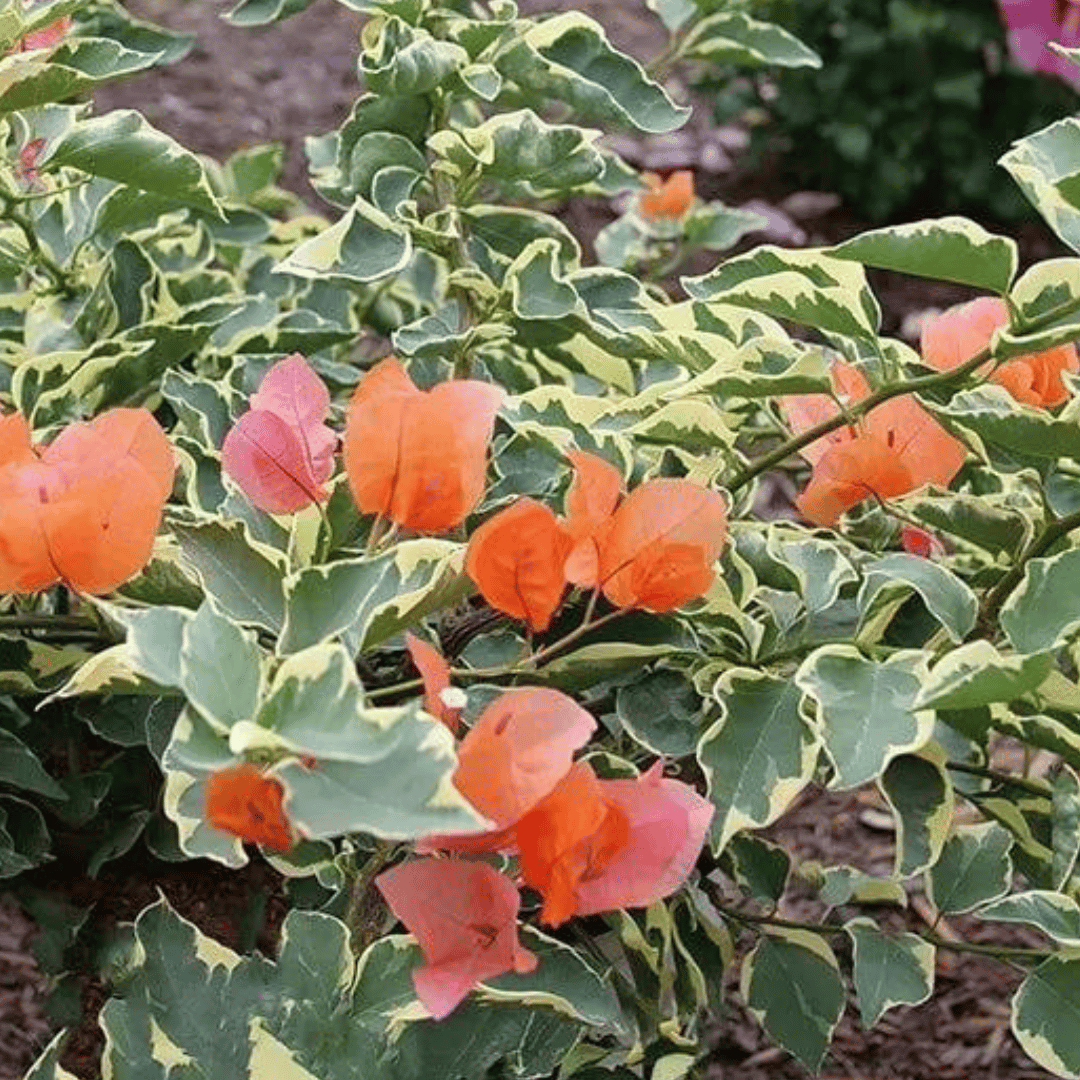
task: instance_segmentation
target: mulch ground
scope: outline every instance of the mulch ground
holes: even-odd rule
[[[128,7],[148,18],[198,35],[194,54],[177,65],[99,92],[99,108],[137,108],[187,146],[220,158],[241,147],[277,140],[286,147],[285,184],[308,198],[302,140],[339,125],[356,96],[355,42],[361,19],[328,0],[320,0],[302,15],[264,30],[235,30],[218,19],[233,0],[128,0]],[[1030,1064],[1009,1033],[1009,1001],[1020,977],[1013,969],[980,958],[940,953],[936,996],[921,1008],[893,1010],[871,1033],[863,1032],[852,1001],[821,1073],[830,1080],[1032,1080],[1050,1075]],[[272,953],[284,905],[278,876],[261,861],[238,873],[201,861],[167,867],[135,854],[106,868],[97,882],[73,875],[59,862],[34,876],[34,883],[79,907],[91,907],[82,945],[87,968],[93,943],[164,893],[176,910],[232,949],[256,945]],[[738,205],[753,201],[770,212],[769,241],[792,244],[831,244],[865,228],[827,193],[791,192],[769,168],[750,173],[739,165],[740,132],[716,128],[703,108],[688,133],[652,140],[621,140],[618,147],[633,163],[650,167],[694,167],[701,195]],[[45,983],[29,952],[35,926],[12,900],[0,901],[0,1080],[16,1080],[50,1036],[42,1008]],[[790,812],[770,833],[798,860],[853,864],[883,872],[891,859],[891,838],[863,825],[859,798],[816,793]],[[731,1012],[717,1021],[709,1080],[796,1080],[807,1073],[772,1044],[731,993]],[[641,0],[614,6],[607,0],[527,0],[524,11],[565,7],[588,11],[606,24],[615,43],[644,59],[656,55],[663,34]],[[872,280],[884,307],[887,332],[897,333],[912,314],[967,298],[964,290],[876,274]],[[68,1042],[63,1064],[78,1077],[97,1077],[101,1040],[93,1020],[106,992],[98,980],[84,973],[77,980],[84,1021]],[[587,239],[615,215],[609,205],[581,200],[563,210],[568,225]],[[1019,234],[1026,261],[1058,253],[1045,231],[1032,226]],[[920,926],[917,910],[893,917],[898,926]],[[956,923],[958,929],[975,939],[986,927]],[[266,911],[256,927],[251,920],[264,903]],[[799,917],[801,900],[785,913]]]

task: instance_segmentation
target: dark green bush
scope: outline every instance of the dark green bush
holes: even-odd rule
[[[769,0],[767,13],[821,54],[824,68],[769,72],[768,85],[779,92],[762,94],[771,121],[757,130],[756,152],[781,151],[784,170],[796,184],[838,192],[852,209],[874,220],[886,220],[902,213],[959,211],[1009,221],[1034,216],[1010,179],[995,163],[1012,141],[1079,107],[1076,92],[1054,80],[1021,71],[1009,60],[1003,27],[994,0],[809,0]]]

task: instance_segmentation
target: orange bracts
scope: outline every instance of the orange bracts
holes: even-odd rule
[[[28,422],[18,414],[0,420],[0,593],[30,593],[62,582],[72,589],[90,594],[108,593],[139,572],[149,561],[165,503],[171,491],[175,460],[169,442],[148,409],[118,408],[107,411],[93,421],[71,425],[40,453],[31,446]]]
[[[701,850],[714,811],[712,805],[683,782],[663,778],[660,763],[635,780],[598,780],[587,762],[578,762],[554,791],[519,822],[514,831],[520,853],[523,879],[545,897],[541,920],[557,926],[571,917],[624,908],[647,906],[674,893],[688,877]]]
[[[842,514],[867,498],[876,497],[883,500],[908,493],[930,482],[947,487],[961,467],[967,454],[962,443],[946,432],[910,395],[893,398],[874,409],[857,424],[837,429],[801,450],[814,467],[811,481],[795,504],[807,519],[819,525],[835,526]],[[802,395],[782,399],[782,407],[792,431],[799,434],[838,414],[837,402],[825,395]],[[870,395],[870,388],[864,376],[850,364],[835,362],[830,373],[836,397],[846,404],[854,404]]]
[[[395,915],[415,937],[427,963],[413,971],[413,982],[419,1000],[436,1020],[447,1016],[480,981],[508,972],[527,973],[536,969],[538,959],[518,941],[517,916],[521,900],[513,883],[486,863],[460,860],[424,859],[397,866],[379,875],[374,882]]]
[[[565,564],[573,543],[550,509],[530,498],[521,498],[485,522],[470,537],[466,559],[466,572],[491,606],[523,622],[534,632],[542,632],[547,629],[566,589]]]
[[[451,690],[449,664],[436,648],[406,630],[404,637],[407,651],[423,682],[424,694],[424,707],[427,713],[442,723],[456,736],[459,730],[462,708],[447,704],[443,691]]]
[[[666,613],[705,593],[714,579],[713,566],[726,540],[726,510],[722,497],[708,489],[680,478],[648,480],[619,503],[622,485],[617,469],[594,455],[574,450],[568,454],[576,473],[567,495],[565,518],[561,523],[549,509],[531,499],[522,498],[487,521],[471,537],[465,569],[489,604],[540,632],[548,627],[567,584],[600,590],[614,606]]]
[[[486,472],[486,456],[496,413],[505,395],[498,386],[464,379],[442,383],[425,392],[413,385],[400,361],[390,357],[373,368],[359,384],[350,403],[344,437],[344,463],[353,497],[362,512],[381,515],[403,528],[422,533],[441,533],[462,522],[481,498]]]
[[[269,369],[250,401],[250,410],[242,415],[229,432],[222,447],[222,469],[235,480],[251,503],[272,514],[292,513],[329,497],[323,485],[332,473],[337,436],[323,423],[331,405],[327,389],[301,354],[292,354]]]
[[[685,216],[692,207],[694,199],[694,174],[688,170],[678,170],[671,173],[665,181],[656,173],[647,171],[642,173],[641,177],[650,187],[650,191],[638,195],[638,207],[644,217],[651,220],[664,219],[679,219]]]
[[[921,352],[927,366],[944,371],[960,366],[989,345],[995,330],[1009,325],[1009,314],[1004,300],[994,297],[983,297],[951,308],[925,324],[921,337]],[[1052,407],[1062,404],[1070,396],[1062,378],[1062,372],[1077,373],[1080,368],[1076,347],[1069,344],[1003,362],[990,376],[990,381],[1003,387],[1019,402],[1035,406]]]
[[[284,788],[277,778],[265,775],[254,763],[244,764],[213,772],[206,782],[205,815],[210,825],[248,842],[257,843],[281,852],[286,852],[294,845],[293,831],[283,809]]]

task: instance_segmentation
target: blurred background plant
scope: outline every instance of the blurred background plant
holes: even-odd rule
[[[705,74],[698,86],[716,94],[714,108],[721,121],[748,111],[756,118],[752,148],[759,166],[767,156],[777,156],[784,183],[836,191],[855,213],[878,222],[932,207],[935,212],[958,211],[1010,222],[1031,219],[1034,213],[996,161],[1016,138],[1077,109],[1076,91],[1056,77],[1023,70],[1011,56],[1004,17],[993,0],[954,0],[947,4],[923,0],[766,0],[755,11],[783,25],[822,56],[823,70],[779,69],[735,83]],[[1022,11],[1009,11],[1015,45],[1018,19],[1046,28],[1068,15],[1072,4],[1025,0]]]

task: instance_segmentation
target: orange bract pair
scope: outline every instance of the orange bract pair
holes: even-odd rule
[[[674,892],[686,878],[700,850],[713,808],[686,784],[663,778],[659,765],[635,780],[600,780],[586,762],[573,763],[573,754],[586,744],[596,725],[590,714],[557,690],[524,687],[506,692],[488,706],[460,744],[453,782],[465,799],[495,827],[492,831],[474,836],[429,838],[420,846],[425,850],[439,848],[465,854],[519,851],[524,881],[544,895],[543,920],[555,926],[573,916],[628,906],[645,906]]]
[[[569,455],[576,474],[567,496],[564,520],[560,522],[546,506],[525,497],[489,519],[471,536],[465,569],[489,604],[540,632],[547,629],[568,584],[601,591],[614,606],[666,613],[703,594],[713,582],[713,567],[726,539],[726,510],[722,497],[704,487],[679,479],[650,479],[620,502],[622,477],[613,466],[592,454],[573,450]]]
[[[886,401],[866,415],[859,424],[837,429],[801,450],[814,467],[811,481],[796,503],[802,515],[819,525],[835,525],[843,513],[871,496],[883,500],[905,494],[931,482],[946,487],[963,465],[966,453],[963,443],[947,433],[909,394]],[[781,405],[793,432],[801,433],[837,415],[838,403],[826,395],[804,395],[784,398]],[[836,397],[845,404],[854,404],[868,397],[871,389],[862,373],[847,363],[835,362],[830,373]]]
[[[1009,325],[1009,312],[1004,300],[994,297],[983,297],[949,309],[927,323],[921,336],[922,357],[927,365],[942,371],[953,369],[971,359],[990,344],[994,331]],[[1062,378],[1063,372],[1077,373],[1080,368],[1076,347],[1069,344],[1006,361],[990,374],[990,381],[1003,387],[1018,401],[1031,405],[1049,407],[1060,405],[1069,398],[1069,393]]]
[[[30,593],[62,582],[72,589],[90,594],[108,593],[139,572],[149,560],[165,503],[172,489],[174,458],[168,440],[148,409],[117,408],[107,411],[93,421],[71,425],[40,453],[31,445],[28,422],[18,413],[0,420],[0,593]]]
[[[279,780],[266,774],[251,762],[211,773],[206,783],[205,814],[210,825],[248,842],[257,843],[285,853],[294,845],[293,831],[283,809],[284,788]]]
[[[428,533],[445,531],[461,523],[479,501],[485,483],[487,450],[496,414],[505,394],[495,385],[470,380],[454,380],[421,392],[411,381],[400,361],[390,357],[376,366],[359,384],[349,405],[344,441],[344,463],[353,496],[361,512],[380,515],[405,529]]]
[[[641,193],[638,197],[638,206],[642,215],[650,220],[667,219],[677,220],[685,216],[692,207],[694,199],[694,174],[688,170],[676,170],[664,180],[656,173],[647,171],[642,173],[641,177],[650,187],[650,191]]]
[[[324,422],[331,403],[327,388],[300,354],[293,354],[270,368],[250,402],[250,410],[241,416],[226,437],[222,447],[222,469],[238,483],[249,500],[259,508],[274,514],[290,513],[329,498],[323,485],[332,473],[337,436]]]

